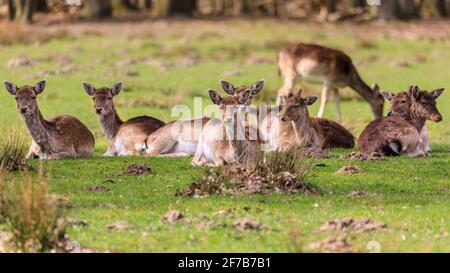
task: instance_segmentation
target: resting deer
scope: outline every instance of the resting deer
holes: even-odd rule
[[[204,128],[200,137],[195,155],[191,164],[195,166],[210,165],[218,166],[226,164],[231,164],[241,161],[247,152],[255,150],[254,143],[247,139],[245,131],[245,113],[243,111],[246,107],[251,96],[252,90],[247,89],[234,96],[227,96],[222,98],[216,91],[209,89],[208,93],[213,103],[219,106],[221,115],[220,118],[215,118],[208,121]]]
[[[103,156],[113,156],[117,155],[122,156],[136,155],[144,152],[146,147],[145,142],[148,136],[157,129],[166,124],[163,121],[149,116],[140,116],[124,121],[120,118],[114,106],[113,97],[119,94],[123,86],[122,82],[114,84],[111,89],[106,87],[100,88],[96,88],[92,85],[87,83],[83,83],[83,86],[88,95],[92,97],[95,111],[98,115],[105,134],[109,141],[109,147]]]
[[[327,148],[333,148],[337,147],[350,148],[354,147],[354,138],[351,133],[338,123],[326,119],[318,118],[311,118],[307,108],[317,100],[317,96],[312,96],[304,98],[300,97],[301,91],[298,96],[291,95],[290,98],[282,97],[279,112],[284,108],[284,113],[279,117],[272,113],[273,109],[261,123],[261,127],[263,138],[271,145],[272,149],[281,150],[286,150],[294,147]],[[270,127],[268,132],[263,130]]]
[[[342,116],[339,103],[339,95],[338,88],[349,87],[356,91],[360,95],[370,104],[372,111],[377,118],[382,117],[383,111],[384,101],[383,97],[379,94],[379,88],[376,84],[371,88],[360,77],[350,57],[341,51],[313,44],[296,44],[283,49],[278,54],[278,63],[279,73],[284,79],[284,83],[278,94],[279,97],[283,95],[289,97],[293,90],[295,79],[299,76],[306,79],[311,78],[322,78],[324,86],[322,91],[320,108],[317,116],[322,117],[327,103],[329,92],[332,91],[335,97],[337,112],[340,120]]]
[[[191,120],[170,122],[161,128],[150,134],[146,142],[147,147],[145,153],[148,156],[170,157],[185,156],[190,156],[194,155],[197,149],[197,144],[203,129],[206,123],[209,122],[210,118],[204,117],[203,118]],[[236,87],[232,84],[222,79],[220,83],[225,92],[235,97],[238,97],[240,93],[248,89],[248,88],[244,86]],[[258,94],[262,89],[264,85],[264,80],[260,80],[252,85],[250,88],[251,92],[247,103],[251,104],[252,96]]]
[[[46,120],[40,112],[36,98],[45,90],[46,80],[38,82],[35,86],[30,86],[26,85],[19,88],[13,83],[5,81],[4,84],[8,92],[15,97],[17,103],[17,107],[24,119],[32,138],[32,144],[26,156],[26,160],[37,156],[41,159],[61,159],[66,158],[89,157],[93,155],[95,144],[95,140],[93,135],[86,126],[74,117],[67,115],[56,116]]]
[[[399,116],[407,118],[412,114],[410,112],[411,100],[407,93],[403,92],[396,94],[389,92],[380,92],[387,100],[391,101],[391,107],[388,111],[388,116]],[[426,153],[430,153],[431,149],[429,145],[429,136],[428,131],[425,125],[420,132],[419,148]]]
[[[409,116],[404,117],[400,116],[390,116],[374,120],[364,129],[359,138],[359,150],[364,153],[379,152],[388,155],[404,155],[413,157],[426,155],[425,151],[420,148],[420,133],[424,125],[426,120],[431,120],[437,122],[442,121],[442,116],[439,112],[436,106],[436,100],[442,93],[445,89],[437,89],[431,92],[422,91],[416,86],[411,86],[407,94],[411,102],[409,108]]]

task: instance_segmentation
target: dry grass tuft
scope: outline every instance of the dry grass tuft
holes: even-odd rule
[[[25,162],[25,157],[28,147],[27,140],[25,136],[17,132],[14,132],[9,134],[3,134],[7,136],[0,140],[0,173],[21,170],[27,169],[27,165]]]
[[[58,29],[51,32],[36,28],[28,25],[12,22],[5,22],[0,22],[0,45],[9,45],[24,44],[39,43],[43,43],[51,39],[58,38],[60,39],[69,37],[70,35],[68,31],[64,29]]]

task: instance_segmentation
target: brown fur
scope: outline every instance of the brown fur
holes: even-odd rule
[[[17,107],[23,116],[33,140],[26,159],[32,158],[36,156],[42,159],[55,159],[85,157],[91,157],[95,146],[95,140],[93,135],[86,126],[77,119],[68,115],[56,116],[47,120],[42,116],[35,98],[45,89],[45,81],[41,81],[35,87],[27,86],[23,86],[19,88],[15,85],[5,81],[5,86],[10,93],[15,96],[17,103]]]
[[[437,122],[442,121],[442,116],[436,107],[436,99],[443,91],[443,89],[434,90],[433,92],[422,91],[416,86],[411,86],[407,95],[411,102],[409,109],[409,115],[404,117],[400,116],[389,116],[384,118],[380,118],[373,121],[364,129],[359,138],[358,144],[360,151],[365,153],[380,152],[386,155],[406,155],[411,157],[424,155],[426,152],[421,149],[419,145],[420,141],[420,133],[424,125],[426,120],[431,120]]]
[[[339,99],[338,88],[349,86],[365,99],[371,106],[373,112],[376,117],[381,117],[383,111],[384,99],[378,92],[378,86],[371,88],[361,79],[350,57],[341,51],[313,44],[298,44],[287,47],[281,50],[278,55],[278,66],[280,73],[284,79],[284,85],[279,91],[278,97],[283,95],[289,97],[293,92],[294,82],[298,75],[306,78],[311,77],[319,77],[324,79],[324,88],[322,92],[321,104],[318,117],[322,117],[329,91],[333,91],[336,99],[336,103],[339,117],[341,115],[339,105]]]

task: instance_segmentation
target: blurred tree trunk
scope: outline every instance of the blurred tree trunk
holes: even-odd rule
[[[443,17],[447,17],[450,16],[450,0],[436,0],[436,8],[441,16]]]
[[[36,12],[47,12],[48,10],[48,5],[46,0],[36,0],[36,4],[35,9]]]
[[[10,20],[16,20],[27,23],[31,23],[34,10],[36,4],[34,0],[8,0],[8,10],[9,16],[8,16]]]
[[[144,3],[145,8],[150,9],[152,8],[152,0],[145,0]]]
[[[170,0],[168,14],[170,15],[177,14],[181,14],[191,16],[194,14],[196,7],[196,0]]]
[[[86,0],[87,3],[88,17],[93,19],[97,19],[111,17],[112,15],[112,8],[111,1],[109,0]]]
[[[406,20],[414,18],[418,16],[418,7],[415,0],[391,0],[387,1],[382,1],[380,6],[378,8],[378,19],[393,20],[398,19],[402,20]]]
[[[126,0],[121,0],[122,5],[127,9],[130,10],[134,10],[134,11],[139,9],[139,5],[138,1]]]

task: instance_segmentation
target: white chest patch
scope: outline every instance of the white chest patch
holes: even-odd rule
[[[186,153],[192,155],[194,155],[197,149],[197,145],[193,143],[188,141],[184,141],[182,138],[178,139],[177,143],[174,148],[174,151],[172,152],[179,153]]]

